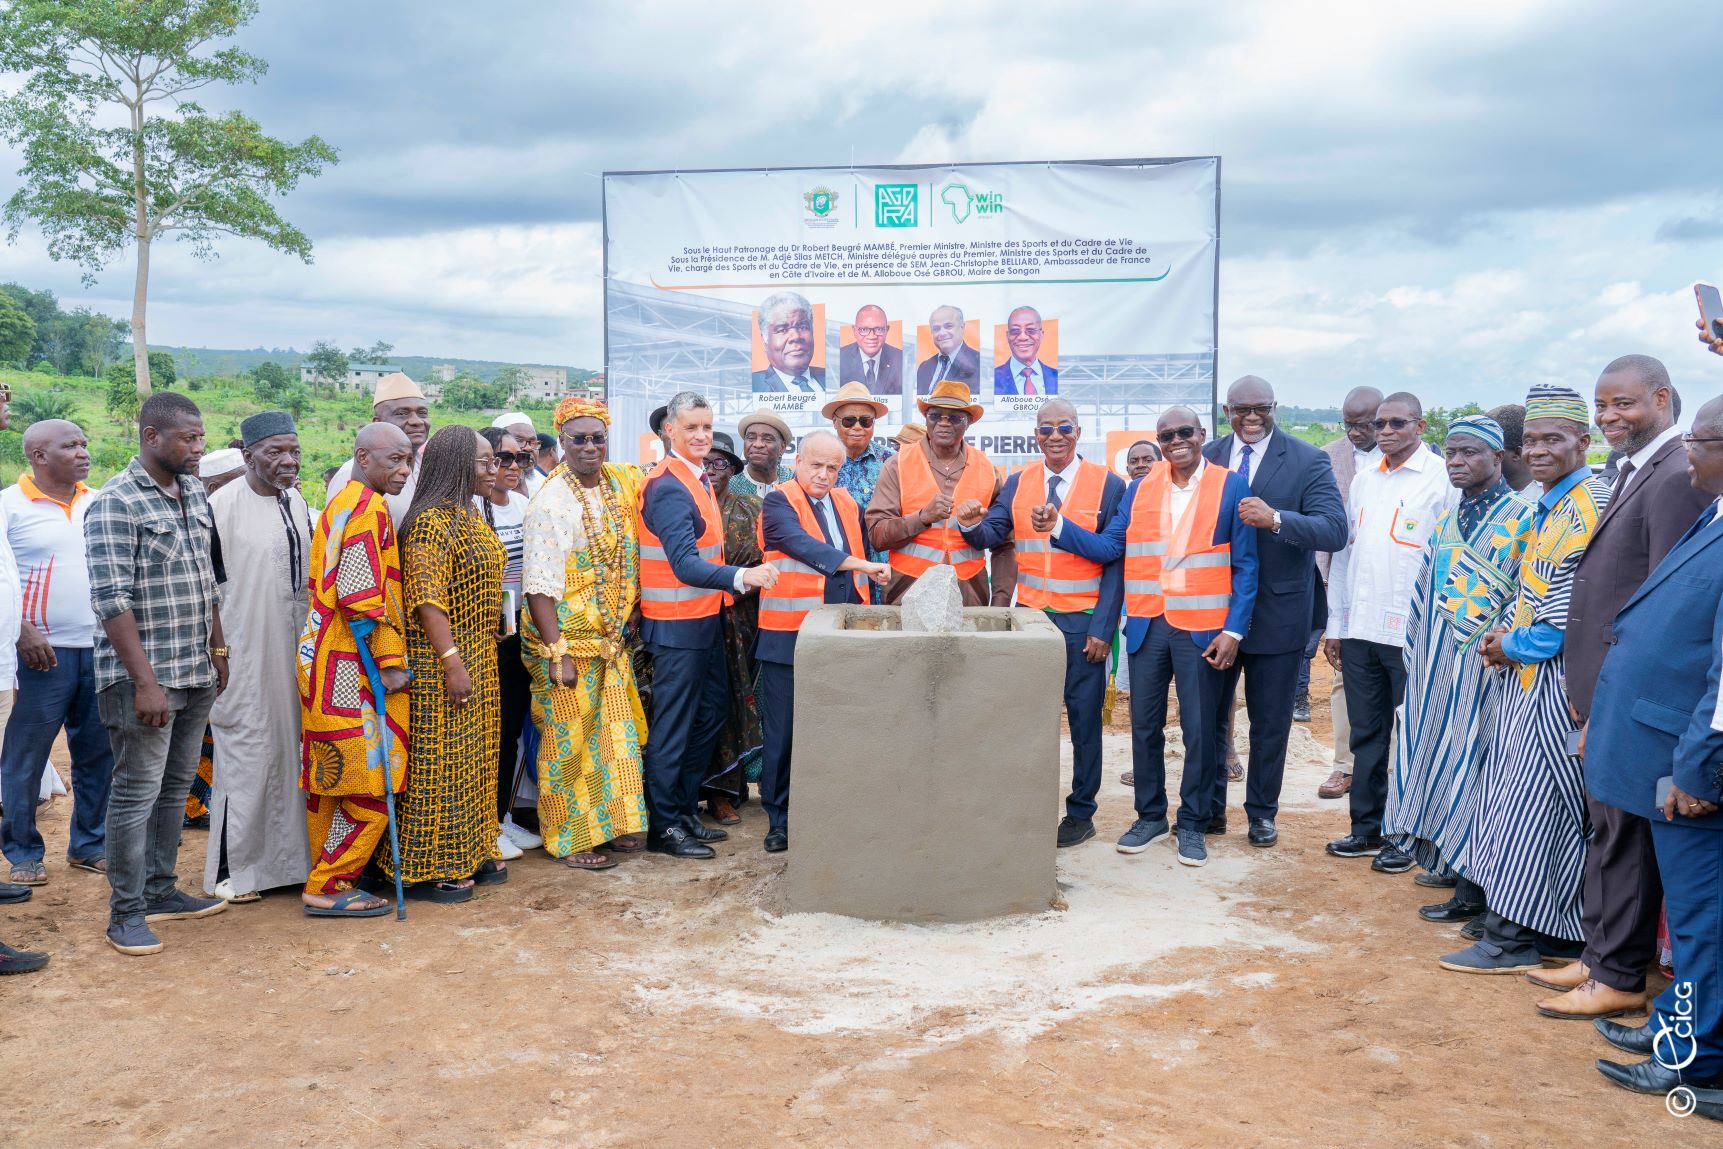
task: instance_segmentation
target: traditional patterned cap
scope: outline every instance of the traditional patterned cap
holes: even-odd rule
[[[559,431],[569,419],[584,417],[597,418],[608,426],[611,420],[607,405],[602,401],[576,396],[567,396],[559,402],[553,414],[553,424]]]
[[[1528,422],[1535,419],[1552,418],[1574,421],[1589,427],[1591,420],[1591,407],[1580,393],[1570,388],[1551,385],[1539,385],[1533,387],[1528,394],[1525,405],[1525,418]]]
[[[240,436],[244,446],[248,448],[261,440],[277,435],[296,434],[296,427],[292,415],[285,411],[265,411],[250,416],[243,420],[240,426]]]
[[[1497,421],[1485,415],[1469,415],[1452,421],[1448,430],[1448,437],[1461,434],[1468,435],[1480,439],[1494,450],[1505,450],[1503,429]]]

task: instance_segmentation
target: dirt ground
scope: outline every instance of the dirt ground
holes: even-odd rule
[[[1440,897],[1321,850],[1346,828],[1345,804],[1313,797],[1327,770],[1327,668],[1318,668],[1313,726],[1296,728],[1277,849],[1249,848],[1234,786],[1233,826],[1202,871],[1179,867],[1166,844],[1131,858],[1110,848],[1131,819],[1127,737],[1109,733],[1097,840],[1059,855],[1064,910],[974,926],[908,927],[772,912],[783,856],[760,851],[765,819],[754,804],[712,864],[639,857],[606,874],[572,873],[537,854],[512,864],[512,881],[463,906],[413,905],[409,922],[307,920],[290,892],[199,922],[166,923],[161,956],[126,959],[104,944],[106,882],[64,867],[65,805],[45,815],[50,881],[29,904],[0,911],[0,940],[53,952],[48,970],[0,982],[0,1146],[298,1146],[331,1144],[518,1147],[674,1144],[1319,1146],[1719,1145],[1717,1127],[1607,1085],[1591,1063],[1613,1052],[1586,1025],[1539,1019],[1524,981],[1446,974],[1433,959],[1461,944],[1453,930],[1417,920],[1414,907]],[[179,866],[189,889],[201,876],[205,835],[187,832]],[[855,850],[865,856],[867,810],[858,810]]]

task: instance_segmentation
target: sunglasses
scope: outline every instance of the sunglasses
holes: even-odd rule
[[[1055,425],[1041,425],[1036,428],[1036,434],[1042,438],[1049,438],[1056,432],[1063,437],[1069,438],[1074,434],[1077,428],[1072,423],[1063,423]]]
[[[732,471],[733,467],[728,459],[717,456],[711,456],[704,460],[704,468],[709,471]]]
[[[955,424],[967,423],[969,417],[966,411],[943,411],[936,409],[930,409],[926,414],[926,418],[929,425],[940,422]]]
[[[578,447],[590,444],[601,446],[607,442],[607,436],[605,432],[594,432],[592,433],[571,433],[563,435],[564,442],[570,445]],[[531,457],[523,453],[523,462]]]
[[[1193,440],[1198,433],[1198,428],[1188,425],[1161,430],[1157,432],[1157,438],[1160,443],[1167,444],[1171,443],[1178,439]]]
[[[1683,434],[1680,439],[1684,445],[1691,445],[1697,443],[1704,443],[1723,442],[1723,437],[1709,436],[1698,436],[1691,434]]]
[[[1389,429],[1400,430],[1415,424],[1419,420],[1399,417],[1392,418],[1378,418],[1372,421],[1371,426],[1378,431]]]
[[[1274,410],[1276,405],[1272,403],[1255,405],[1235,405],[1228,408],[1229,415],[1236,420],[1251,416],[1266,416]]]
[[[497,452],[496,456],[499,466],[525,468],[536,464],[536,456],[532,452],[522,451],[517,453]]]
[[[844,427],[854,427],[859,426],[870,429],[875,423],[875,417],[871,415],[845,415],[837,421]]]

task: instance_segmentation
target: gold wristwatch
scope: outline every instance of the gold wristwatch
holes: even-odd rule
[[[229,647],[225,645],[217,647],[212,646],[208,648],[208,652],[212,657],[217,656],[225,658],[229,657]]]

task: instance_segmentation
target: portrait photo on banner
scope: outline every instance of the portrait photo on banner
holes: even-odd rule
[[[841,324],[839,331],[839,362],[838,383],[862,382],[873,395],[902,395],[904,351],[901,319],[889,319],[884,308],[875,302],[859,307],[852,322]]]
[[[1059,319],[1044,318],[1034,306],[1025,304],[1014,307],[1004,323],[994,325],[993,350],[993,392],[1000,410],[1018,413],[1032,412],[1044,398],[1059,395]]]
[[[976,395],[982,391],[979,378],[980,354],[980,320],[966,318],[961,308],[952,304],[939,304],[932,309],[927,324],[917,325],[914,351],[918,359],[916,393],[926,396],[937,382],[947,379],[965,382]]]
[[[825,305],[812,303],[798,291],[786,289],[769,294],[751,314],[751,390],[773,409],[789,411],[816,410],[824,403],[827,387]]]

